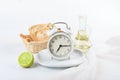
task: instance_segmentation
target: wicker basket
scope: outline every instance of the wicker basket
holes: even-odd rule
[[[37,53],[42,50],[47,48],[47,44],[48,40],[40,41],[34,41],[28,42],[26,39],[22,38],[22,39],[28,50],[34,54]]]

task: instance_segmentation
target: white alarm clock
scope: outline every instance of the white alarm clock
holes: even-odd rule
[[[70,59],[70,55],[73,49],[73,41],[69,33],[69,30],[68,32],[62,31],[59,29],[61,28],[57,28],[60,30],[60,31],[57,31],[51,35],[50,39],[48,41],[48,45],[47,46],[49,51],[51,55],[52,60],[53,59],[60,60]],[[67,24],[63,22],[56,22],[58,23],[54,23],[53,26],[53,27],[57,24],[65,24],[67,29],[70,30],[70,28],[68,28]]]

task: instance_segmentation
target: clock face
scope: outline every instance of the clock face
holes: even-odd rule
[[[62,57],[66,56],[71,52],[72,48],[72,43],[71,38],[67,35],[61,34],[59,34],[54,36],[50,39],[49,44],[49,49],[52,55],[56,57]]]

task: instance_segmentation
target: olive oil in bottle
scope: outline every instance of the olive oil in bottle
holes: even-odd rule
[[[74,44],[74,48],[84,53],[86,53],[89,49],[91,46],[88,34],[86,27],[86,17],[84,16],[79,16],[79,28],[75,37]]]

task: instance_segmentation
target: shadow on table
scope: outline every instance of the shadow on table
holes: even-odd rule
[[[31,67],[31,68],[35,68],[40,66],[39,63],[35,62],[34,63]]]
[[[33,68],[41,67],[48,68],[54,70],[54,69],[57,70],[55,69],[60,70],[64,70],[70,68],[70,67],[65,68],[67,67],[49,67],[43,66],[36,62],[34,62],[34,64],[30,67]]]

